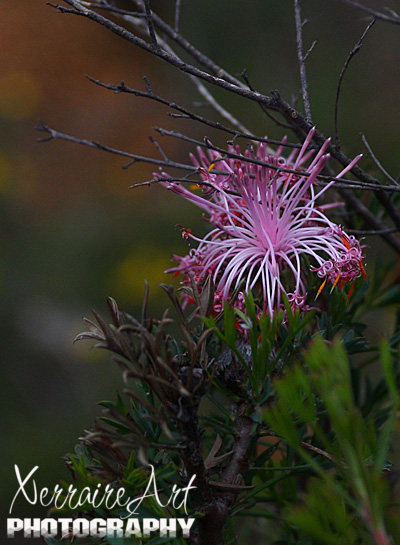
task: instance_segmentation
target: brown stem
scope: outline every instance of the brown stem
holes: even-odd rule
[[[238,485],[249,464],[248,453],[254,438],[252,431],[253,423],[251,419],[243,414],[243,410],[236,420],[236,434],[230,460],[218,483],[213,482],[216,486],[212,487],[204,464],[203,453],[203,444],[201,438],[201,432],[198,426],[197,408],[191,407],[188,411],[184,420],[177,423],[178,428],[181,438],[181,443],[187,446],[181,453],[189,479],[196,474],[194,483],[197,488],[191,493],[193,508],[205,516],[197,520],[198,530],[198,545],[224,545],[223,529],[235,500],[242,488]]]
[[[248,453],[253,437],[252,430],[253,422],[249,417],[242,415],[236,419],[236,432],[235,443],[233,447],[233,454],[228,465],[225,469],[220,480],[221,483],[234,484],[238,484],[249,465]],[[225,517],[227,517],[231,508],[235,502],[238,492],[234,491],[230,492],[226,492],[223,494],[221,499],[224,505]]]
[[[198,534],[198,545],[225,545],[223,537],[223,524],[221,521],[221,514],[210,486],[208,482],[208,476],[204,465],[203,452],[203,443],[201,437],[201,432],[198,425],[197,407],[186,408],[185,419],[177,422],[177,426],[181,439],[181,443],[187,447],[181,453],[189,480],[193,475],[197,475],[194,484],[196,487],[191,494],[191,500],[194,510],[205,515],[197,520]]]

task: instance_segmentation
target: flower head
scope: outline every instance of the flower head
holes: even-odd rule
[[[226,301],[231,301],[240,293],[255,290],[260,298],[262,310],[273,314],[274,310],[282,307],[282,293],[286,294],[293,308],[306,309],[307,290],[306,281],[310,270],[304,270],[305,257],[312,263],[311,272],[335,286],[339,283],[340,287],[364,273],[360,243],[327,218],[323,210],[338,204],[317,205],[317,200],[334,182],[317,191],[315,181],[330,157],[325,152],[329,144],[328,139],[318,153],[307,150],[314,133],[312,129],[300,150],[295,149],[286,160],[282,155],[282,145],[275,153],[263,143],[259,145],[256,153],[249,149],[240,155],[240,148],[231,146],[229,150],[231,157],[225,158],[211,150],[208,156],[202,150],[198,150],[199,159],[191,157],[201,176],[203,182],[199,184],[203,191],[202,196],[188,190],[177,183],[167,181],[163,183],[167,188],[198,205],[205,211],[212,228],[204,238],[198,238],[190,232],[189,237],[199,244],[184,257],[173,256],[179,264],[166,272],[182,273],[186,283],[191,274],[199,287],[210,274],[216,286],[216,302],[219,306]],[[355,165],[361,156],[357,156],[338,176],[342,176]],[[309,164],[304,171],[302,166],[307,160]]]

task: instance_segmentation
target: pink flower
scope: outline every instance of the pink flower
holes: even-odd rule
[[[299,152],[296,148],[287,160],[282,157],[283,146],[274,153],[264,144],[259,145],[255,157],[249,149],[237,159],[223,158],[216,152],[210,150],[208,158],[203,150],[198,149],[199,161],[192,155],[192,160],[197,167],[203,181],[203,196],[191,192],[178,183],[162,182],[167,188],[201,207],[208,215],[207,219],[213,227],[203,239],[199,238],[188,231],[190,238],[199,243],[197,249],[192,249],[186,257],[173,257],[179,264],[167,272],[183,273],[186,284],[190,273],[199,287],[210,274],[216,286],[218,305],[226,301],[231,301],[234,294],[253,290],[261,302],[260,307],[272,315],[274,310],[282,307],[282,294],[286,293],[293,308],[306,309],[308,269],[304,270],[305,257],[313,263],[311,269],[319,278],[341,287],[364,273],[360,243],[328,219],[323,210],[339,204],[317,206],[316,201],[334,182],[328,184],[318,191],[315,187],[317,177],[330,157],[325,152],[329,144],[328,139],[317,154],[307,149],[315,131],[311,130]],[[342,176],[354,166],[361,156],[357,156],[338,176]],[[240,156],[240,147],[230,147],[230,152]],[[306,161],[311,161],[305,171],[301,167]]]

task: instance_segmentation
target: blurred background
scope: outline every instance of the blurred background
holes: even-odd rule
[[[147,136],[154,135],[171,158],[186,163],[191,145],[156,135],[153,125],[180,130],[193,137],[224,144],[226,137],[187,120],[171,120],[165,107],[130,95],[117,95],[90,82],[85,74],[106,82],[121,83],[144,90],[143,75],[148,77],[155,92],[192,108],[199,98],[189,79],[88,20],[57,12],[43,0],[15,0],[1,3],[2,29],[0,36],[0,225],[0,305],[2,361],[0,369],[0,465],[2,473],[1,513],[7,513],[17,487],[13,465],[18,464],[24,476],[38,464],[37,487],[50,486],[68,476],[61,457],[73,449],[78,437],[100,412],[97,401],[114,398],[122,380],[108,357],[90,349],[90,343],[71,344],[83,327],[82,316],[90,317],[91,307],[106,315],[106,296],[113,295],[122,309],[135,314],[140,307],[146,277],[151,285],[151,311],[158,316],[168,303],[157,283],[171,280],[162,272],[170,266],[170,254],[188,251],[176,223],[202,232],[201,213],[158,186],[128,189],[129,185],[152,178],[153,167],[140,163],[123,170],[126,159],[59,140],[38,144],[37,139],[46,135],[33,131],[39,118],[55,130],[141,155],[159,156]],[[287,101],[299,91],[299,84],[292,3],[275,0],[182,0],[181,31],[196,46],[235,75],[246,69],[253,87],[267,94],[277,88]],[[339,110],[339,126],[343,148],[350,156],[364,151],[363,167],[375,171],[358,133],[364,132],[378,158],[395,178],[399,171],[400,27],[377,22],[345,76]],[[338,76],[348,55],[368,23],[364,14],[336,0],[303,0],[303,16],[309,19],[304,36],[307,48],[315,39],[319,41],[307,64],[313,120],[326,135],[333,135],[333,110]],[[285,133],[260,113],[257,106],[218,91],[214,95],[254,133],[280,139]],[[391,257],[380,240],[368,240],[368,275],[373,270],[376,251],[383,260]],[[173,23],[173,0],[152,0],[152,8]],[[30,509],[25,501],[18,501],[13,516],[43,516],[43,508]],[[372,318],[375,337],[391,329],[391,320]],[[214,118],[215,114],[202,107],[201,114]],[[396,9],[399,2],[388,1],[383,4]],[[364,3],[380,9],[382,1]],[[118,6],[128,8],[131,2],[120,0]]]

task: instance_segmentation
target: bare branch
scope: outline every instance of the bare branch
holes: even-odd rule
[[[380,221],[373,213],[371,213],[351,191],[347,189],[340,189],[340,194],[345,200],[350,210],[355,210],[359,216],[363,218],[365,222],[377,231],[381,231],[381,237],[398,253],[400,253],[400,242],[399,238],[395,236],[394,232],[388,233],[385,224]]]
[[[123,92],[133,94],[138,97],[142,97],[154,100],[165,105],[174,110],[181,112],[183,115],[179,117],[192,119],[208,126],[225,132],[236,138],[244,138],[250,140],[276,145],[282,145],[289,148],[300,148],[302,144],[289,143],[263,137],[254,136],[251,133],[243,132],[229,128],[216,121],[210,120],[192,112],[186,108],[181,106],[176,103],[163,98],[157,95],[148,88],[148,92],[140,91],[129,87],[123,82],[118,85],[104,83],[91,77],[87,76],[90,81],[100,86],[118,93]]]
[[[175,9],[175,24],[174,29],[177,34],[179,31],[179,22],[180,16],[181,0],[176,0]]]
[[[368,209],[356,196],[349,188],[344,189],[338,189],[340,196],[344,199],[349,210],[356,213],[356,215],[362,218],[368,226],[369,225],[373,230],[382,231],[387,231],[387,226]],[[400,253],[400,241],[394,233],[382,233],[382,239],[398,253]],[[384,201],[389,200],[387,195],[382,195],[378,190],[373,192],[379,201],[384,196]],[[373,178],[357,167],[357,173],[358,175],[360,170],[362,177],[368,179]],[[336,155],[342,160],[342,152],[338,151]],[[336,151],[335,147],[332,145],[333,151]],[[355,169],[351,169],[353,174]],[[360,179],[360,175],[356,177]]]
[[[188,174],[185,178],[180,178],[168,176],[158,176],[149,180],[142,182],[138,182],[129,186],[129,189],[133,189],[137,187],[151,186],[151,185],[160,183],[165,182],[171,183],[188,184],[192,185],[195,183],[202,187],[210,188],[215,191],[215,186],[212,185],[202,180],[197,181],[189,178],[192,176],[199,173],[197,172]],[[236,197],[240,196],[237,192],[230,190],[225,190],[226,193]]]
[[[362,4],[358,1],[354,0],[341,0],[346,3],[357,8],[370,14],[376,19],[382,20],[382,21],[400,25],[400,15],[396,12],[388,8],[384,8],[388,13],[388,15],[384,13],[380,12]]]
[[[318,40],[314,40],[314,41],[311,45],[307,52],[304,56],[303,59],[305,63],[308,58],[308,57],[314,49],[318,42],[316,41]]]
[[[63,0],[74,9],[70,9],[59,5],[53,6],[61,13],[71,13],[85,17],[98,23],[129,42],[157,56],[183,72],[199,78],[225,90],[233,93],[265,106],[272,111],[278,111],[292,125],[295,132],[299,137],[309,132],[312,127],[309,121],[299,112],[293,109],[287,102],[282,99],[277,91],[272,91],[270,97],[232,83],[222,78],[216,77],[185,62],[161,48],[155,50],[153,46],[129,31],[86,7],[78,0]],[[379,225],[376,225],[376,219],[354,195],[350,196],[350,191],[345,195],[341,194],[347,202],[353,201],[352,208],[358,210],[361,216],[373,228],[377,230],[384,230],[385,226],[378,221]],[[384,191],[377,190],[374,193],[396,226],[400,228],[400,213]],[[356,165],[351,171],[362,183],[378,184],[377,180]],[[351,160],[331,143],[326,150],[342,165],[347,166]],[[392,234],[382,236],[400,254],[400,241]],[[322,133],[316,130],[314,134],[313,139],[319,147],[323,145],[326,139]],[[356,201],[358,206],[354,207]]]
[[[157,49],[159,48],[155,32],[152,18],[152,14],[149,0],[143,0],[143,2],[145,10],[147,23],[148,27],[149,35],[151,39],[153,46]]]
[[[315,41],[304,57],[303,52],[303,42],[302,29],[305,23],[301,18],[300,0],[294,0],[294,5],[296,29],[297,52],[299,64],[301,86],[305,115],[311,123],[312,121],[311,111],[308,90],[308,83],[306,75],[306,67],[305,62],[307,57],[315,45]]]
[[[306,177],[312,175],[309,172],[296,170],[290,167],[286,167],[241,154],[235,153],[215,145],[207,138],[202,141],[187,136],[175,130],[169,130],[159,127],[154,127],[155,130],[163,136],[176,138],[186,142],[218,152],[220,155],[219,159],[214,159],[213,162],[217,163],[228,158],[234,159],[270,168],[279,172],[284,172],[304,176]],[[322,187],[327,183],[335,181],[335,189],[352,189],[377,191],[385,191],[393,193],[400,192],[400,187],[386,185],[365,183],[360,181],[343,178],[339,178],[332,175],[323,175],[319,174],[315,184]],[[228,171],[222,171],[214,168],[212,173],[217,174],[227,175]],[[255,176],[250,173],[250,177]]]
[[[44,122],[39,121],[36,127],[36,130],[48,133],[49,136],[38,140],[41,142],[46,142],[55,139],[63,140],[86,146],[133,159],[126,167],[137,162],[142,162],[162,166],[168,168],[175,168],[188,171],[193,174],[197,174],[197,167],[190,165],[176,162],[169,159],[159,160],[154,158],[142,156],[112,148],[97,142],[78,138],[62,133],[50,128]],[[214,145],[206,138],[204,142],[184,135],[177,131],[168,130],[158,127],[154,129],[163,136],[168,136],[177,138],[186,141],[195,145],[218,151],[221,155],[220,160],[227,158],[232,158],[266,167],[283,172],[299,175],[299,171],[288,168],[254,158],[232,152],[220,147]],[[318,175],[318,179],[326,183],[336,180],[335,188],[371,190],[375,191],[400,192],[400,187],[377,184],[370,184],[333,176]],[[166,157],[159,145],[151,136],[151,140],[162,155]],[[227,172],[214,169],[213,173],[227,175]],[[150,185],[149,180],[132,186],[141,185]],[[302,171],[301,176],[309,176],[310,172]],[[270,141],[274,144],[280,144],[280,141]],[[184,181],[181,179],[177,179],[173,181]]]
[[[215,98],[198,78],[192,75],[188,74],[188,76],[197,89],[199,93],[214,110],[234,127],[241,132],[250,133],[250,131],[243,126],[234,116],[219,104]],[[145,28],[141,19],[130,17],[124,17],[124,19],[134,26],[135,29],[142,33],[146,34],[147,27]],[[162,38],[157,36],[158,44],[162,46],[164,50],[171,54],[173,57],[179,58],[178,56],[168,43]]]
[[[357,235],[363,236],[376,235],[380,235],[392,233],[395,233],[399,231],[397,228],[389,228],[391,229],[379,230],[367,230],[347,229],[346,231],[347,233]]]
[[[115,14],[122,15],[126,15],[133,16],[137,18],[146,17],[146,14],[141,12],[134,12],[118,8],[115,6],[108,3],[102,2],[104,3],[98,3],[86,1],[82,0],[82,4],[88,7],[96,9],[100,9],[111,12]]]
[[[161,17],[154,13],[152,15],[153,22],[156,28],[160,30],[165,36],[171,39],[203,66],[219,77],[224,79],[229,82],[240,87],[244,85],[236,78],[214,62],[214,61],[205,55],[197,49],[176,30],[166,23]],[[132,0],[139,9],[141,0]],[[176,23],[176,17],[175,19],[175,25]]]
[[[151,141],[165,161],[168,161],[168,158],[157,141],[151,136],[149,136],[149,140]]]
[[[336,460],[332,455],[325,451],[311,444],[304,441],[300,441],[301,446],[307,450],[309,450],[319,455],[320,455],[334,463],[337,464]],[[278,434],[271,430],[268,430],[261,433],[259,437],[275,437],[280,438]]]
[[[337,150],[341,147],[338,129],[338,109],[339,99],[343,78],[346,72],[351,60],[354,56],[360,50],[363,41],[365,37],[375,22],[374,18],[368,25],[362,35],[360,39],[350,53],[343,67],[339,77],[335,101],[334,110],[335,137]]]
[[[229,112],[219,104],[211,93],[207,89],[197,77],[189,76],[190,78],[197,88],[198,92],[203,96],[208,104],[223,118],[227,121],[241,133],[252,134],[244,125],[240,122]]]
[[[233,84],[221,77],[216,77],[185,62],[161,48],[155,50],[153,46],[131,32],[94,11],[87,8],[78,0],[62,0],[75,9],[66,8],[58,4],[48,4],[57,9],[59,13],[69,13],[85,17],[103,26],[112,32],[140,48],[152,53],[161,59],[176,67],[183,72],[200,78],[216,86],[244,97],[256,102],[264,104],[273,110],[279,110],[274,98],[245,88],[239,83]]]
[[[45,132],[49,134],[49,136],[39,140],[39,142],[46,142],[55,139],[64,140],[94,148],[114,154],[126,157],[133,159],[133,162],[143,162],[168,167],[176,168],[196,172],[197,168],[193,166],[180,163],[168,160],[159,160],[138,155],[126,152],[103,145],[97,142],[83,139],[79,139],[59,132],[52,129],[41,121],[40,120],[36,126],[36,130]]]
[[[272,94],[279,104],[277,109],[286,117],[291,117],[299,128],[306,130],[306,126],[310,129],[308,121],[297,111],[293,110],[289,104],[282,100],[279,94],[275,90]],[[390,200],[387,194],[378,190],[373,192],[380,202],[396,226],[400,229],[400,214],[398,209]],[[351,171],[353,175],[363,182],[380,185],[378,180],[356,165]],[[327,149],[331,156],[338,161],[341,165],[346,166],[350,163],[350,159],[339,149],[331,143]],[[381,224],[378,228],[373,222],[376,218],[369,212],[361,202],[357,208],[362,216],[370,226],[376,229],[385,229]],[[400,250],[400,241],[390,234],[383,237],[398,253]],[[323,134],[316,129],[312,139],[321,147],[326,140]],[[353,209],[355,205],[355,201],[359,202],[359,200],[348,192],[347,196],[340,193],[346,200],[351,199]]]
[[[268,117],[278,126],[291,130],[293,130],[293,126],[288,124],[281,121],[271,114],[268,110],[263,104],[259,104],[260,107],[264,114]],[[250,82],[246,69],[244,69],[241,74],[241,76],[244,80],[250,90],[254,91],[254,89]]]
[[[391,176],[382,165],[377,158],[373,152],[364,134],[362,132],[361,135],[363,142],[367,148],[372,158],[377,166],[386,177],[396,185],[400,185],[398,181]]]

